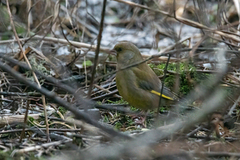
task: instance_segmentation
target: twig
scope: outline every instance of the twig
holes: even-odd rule
[[[20,123],[24,122],[24,115],[20,115],[6,116],[2,115],[4,116],[0,116],[0,123],[1,125],[16,123],[16,122]],[[38,119],[41,114],[29,114],[31,115],[27,115],[29,116],[35,118],[33,119]]]
[[[11,96],[41,96],[41,94],[37,92],[30,92],[26,93],[14,92],[0,92],[0,95]]]
[[[171,55],[169,54],[168,60],[165,67],[164,71],[164,75],[162,83],[162,84],[161,88],[162,86],[161,91],[161,95],[162,95],[163,95],[164,84],[165,76],[166,78],[167,69]],[[159,113],[160,109],[161,104],[162,96],[161,96],[159,97],[159,101],[158,111]]]
[[[231,116],[238,103],[240,100],[240,95],[233,105],[229,111],[228,114],[229,115]]]
[[[63,129],[53,128],[49,128],[49,131],[65,132],[78,132],[83,130],[81,129]],[[14,130],[10,130],[0,131],[0,134],[5,134],[18,132],[22,132],[22,129],[12,129]],[[30,128],[26,128],[25,131],[39,131],[39,129]],[[42,130],[46,130],[46,128],[39,128]]]
[[[91,96],[92,89],[94,81],[95,74],[96,72],[96,68],[98,63],[98,59],[100,48],[101,40],[102,36],[103,26],[105,14],[106,2],[108,0],[104,0],[103,3],[103,7],[101,15],[101,19],[99,32],[97,42],[97,47],[95,52],[94,67],[93,65],[92,76],[90,82],[90,84],[88,92],[88,98],[92,97]]]
[[[12,158],[16,153],[23,153],[32,151],[37,150],[48,147],[53,146],[57,146],[61,144],[66,143],[71,141],[69,138],[68,140],[64,140],[48,143],[47,143],[40,145],[33,146],[22,149],[18,149],[14,150],[11,154]]]
[[[50,42],[59,43],[67,45],[70,43],[71,44],[75,47],[78,48],[91,48],[89,49],[94,50],[96,49],[96,45],[93,45],[85,43],[78,42],[69,40],[69,42],[67,40],[58,38],[51,37],[47,37],[36,35],[32,37],[31,38],[31,39],[36,40],[42,40]],[[3,40],[5,41],[0,41],[0,44],[5,44],[13,42],[15,42],[18,40]],[[108,53],[110,49],[106,47],[100,47],[100,51],[102,51]],[[23,38],[19,39],[19,41],[26,41],[30,39],[28,38]]]
[[[30,102],[29,101],[31,100],[27,100],[27,104],[26,108],[27,106],[25,113],[24,120],[24,124],[20,137],[19,141],[21,144],[23,137],[24,139],[26,126],[27,124],[27,120],[29,108],[29,104]]]

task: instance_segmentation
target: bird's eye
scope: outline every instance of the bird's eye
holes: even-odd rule
[[[118,48],[116,48],[117,53],[118,52],[121,52],[122,50],[122,48],[120,47]]]

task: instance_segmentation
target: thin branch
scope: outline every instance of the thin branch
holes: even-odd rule
[[[101,41],[102,36],[103,26],[104,21],[105,13],[106,4],[107,0],[104,0],[103,3],[103,7],[101,15],[101,19],[99,32],[97,42],[97,47],[95,53],[94,65],[93,67],[92,76],[90,82],[90,84],[88,92],[88,98],[92,97],[91,96],[92,89],[93,87],[94,79],[96,71],[96,66],[97,68],[99,54]]]
[[[164,71],[163,82],[162,80],[162,85],[161,88],[162,86],[161,91],[161,95],[163,95],[164,83],[166,75],[169,62],[171,55],[169,54],[167,63],[166,64]],[[162,96],[160,96],[159,100],[158,113],[160,110],[161,103],[162,99]]]
[[[27,124],[27,120],[29,108],[29,104],[30,102],[29,101],[31,100],[27,100],[27,104],[26,108],[27,106],[25,113],[24,120],[24,124],[20,137],[19,141],[21,144],[23,137],[24,139],[26,126]],[[46,129],[49,130],[49,128]]]

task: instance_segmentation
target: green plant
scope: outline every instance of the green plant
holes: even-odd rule
[[[167,75],[164,82],[165,86],[166,86],[172,90],[176,82],[176,79],[178,75],[180,84],[179,89],[181,95],[185,95],[189,93],[193,88],[195,85],[199,83],[203,80],[209,77],[209,74],[205,73],[198,73],[196,72],[196,68],[192,63],[188,63],[180,62],[179,64],[175,63],[169,63],[167,70],[168,70]],[[149,65],[158,76],[163,75],[166,64],[164,63],[162,63],[158,65],[153,64],[149,64]],[[179,67],[178,71],[180,71],[178,73],[176,72],[178,67]]]

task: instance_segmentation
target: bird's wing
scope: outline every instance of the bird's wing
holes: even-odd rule
[[[133,67],[132,70],[136,78],[137,84],[139,88],[140,86],[140,88],[145,90],[149,90],[149,91],[154,89],[160,82],[157,80],[156,79],[155,75],[152,75],[151,71],[150,74],[146,69],[146,67],[144,70],[137,67]]]
[[[168,89],[164,87],[163,92],[163,94],[161,94],[161,89],[160,91],[161,86],[161,82],[160,81],[153,71],[147,66],[148,68],[146,71],[146,66],[143,71],[141,68],[137,67],[133,67],[132,70],[136,77],[136,79],[138,87],[142,89],[150,92],[159,96],[161,96],[166,99],[173,100],[175,99],[173,95]]]
[[[168,88],[164,86],[163,91],[162,97],[170,100],[177,100],[178,102],[178,96]],[[159,96],[161,95],[161,91],[158,92],[154,90],[153,90],[150,92]]]

